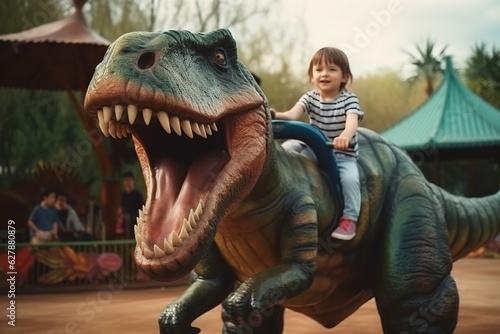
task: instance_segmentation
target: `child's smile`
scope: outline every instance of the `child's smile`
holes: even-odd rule
[[[314,65],[313,68],[311,81],[316,87],[320,92],[323,98],[335,98],[339,93],[341,84],[346,81],[346,80],[340,67],[334,64],[326,64],[322,61],[321,63]]]

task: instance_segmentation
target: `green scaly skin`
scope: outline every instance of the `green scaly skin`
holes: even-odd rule
[[[223,333],[282,333],[284,308],[302,312],[326,327],[334,327],[374,296],[385,333],[452,333],[456,325],[458,312],[458,294],[451,272],[453,262],[498,234],[500,229],[500,194],[478,199],[455,197],[428,182],[404,152],[369,130],[359,129],[362,206],[356,238],[346,243],[328,238],[339,209],[325,179],[314,164],[301,155],[286,151],[272,139],[270,115],[265,97],[246,69],[237,59],[235,42],[228,30],[218,30],[210,33],[196,34],[185,31],[126,34],[113,43],[96,71],[86,96],[85,108],[92,118],[100,118],[101,128],[113,135],[131,131],[147,188],[147,201],[137,225],[135,258],[138,267],[155,280],[172,281],[192,272],[193,282],[178,299],[166,307],[159,320],[160,333],[198,333],[191,323],[198,317],[219,304],[223,305]],[[127,107],[122,117],[108,112],[117,105]],[[150,109],[153,116],[148,126],[143,119]],[[131,126],[127,126],[134,115],[134,105],[140,112]]]

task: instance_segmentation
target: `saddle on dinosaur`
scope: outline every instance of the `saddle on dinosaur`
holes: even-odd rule
[[[358,129],[360,155],[358,160],[361,182],[362,204],[356,237],[351,241],[334,244],[328,233],[339,214],[341,201],[330,178],[305,156],[286,150],[274,140],[271,118],[266,97],[237,56],[236,43],[228,30],[221,29],[207,33],[192,33],[187,31],[141,32],[124,34],[110,46],[101,64],[97,66],[85,98],[85,109],[90,117],[96,119],[104,134],[114,137],[132,137],[147,189],[147,201],[137,217],[135,259],[138,267],[153,279],[171,281],[192,273],[192,282],[182,295],[165,308],[159,319],[160,333],[196,333],[200,331],[191,325],[196,318],[222,303],[222,333],[282,333],[285,308],[300,312],[328,328],[336,326],[369,300],[375,298],[384,333],[452,333],[456,326],[459,307],[458,290],[450,274],[453,263],[498,234],[500,230],[500,193],[482,198],[465,198],[452,195],[427,181],[405,152],[368,129]]]

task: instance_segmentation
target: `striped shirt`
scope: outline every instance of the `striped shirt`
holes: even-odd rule
[[[358,120],[361,121],[364,114],[360,106],[358,98],[354,93],[343,90],[335,100],[331,101],[322,101],[319,91],[312,91],[308,92],[301,97],[297,103],[303,107],[304,111],[308,113],[311,124],[317,126],[326,136],[332,140],[336,137],[340,135],[345,128],[346,122],[346,115],[353,113],[358,115]],[[351,140],[349,147],[346,151],[334,150],[336,154],[341,154],[356,158],[358,157],[358,150],[357,135],[355,134]]]

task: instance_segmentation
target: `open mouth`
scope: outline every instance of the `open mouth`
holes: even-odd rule
[[[256,181],[259,176],[247,167],[254,164],[256,171],[264,164],[266,143],[265,136],[259,137],[255,133],[265,133],[266,119],[263,106],[257,104],[236,113],[227,113],[219,119],[206,119],[194,112],[164,111],[152,106],[142,106],[138,103],[127,104],[114,97],[112,105],[86,106],[91,116],[96,117],[103,134],[117,138],[132,136],[147,190],[147,199],[143,209],[139,211],[135,228],[136,247],[135,256],[138,266],[154,279],[171,280],[181,277],[190,271],[213,241],[218,224],[234,200],[246,194]],[[181,115],[192,115],[189,120]]]

